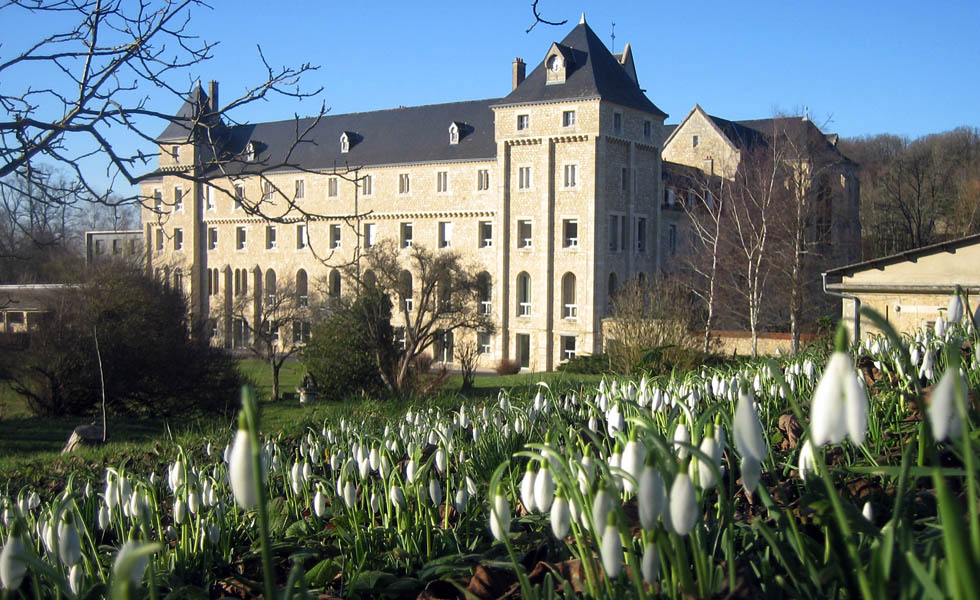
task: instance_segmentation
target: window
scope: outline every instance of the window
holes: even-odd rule
[[[218,240],[218,230],[215,226],[208,229],[208,250],[214,250],[217,248]]]
[[[183,278],[181,269],[176,269],[173,274],[173,281],[174,289],[178,291],[182,291],[183,287]]]
[[[687,208],[693,208],[697,200],[697,196],[695,190],[689,189],[687,195]]]
[[[713,195],[711,191],[706,191],[705,196],[705,204],[709,211],[713,210],[713,206],[714,202]]]
[[[672,188],[666,188],[664,196],[664,204],[669,207],[675,205],[675,190]]]
[[[181,187],[175,187],[174,192],[174,212],[183,212],[183,191]]]
[[[273,184],[269,181],[262,181],[262,197],[264,201],[269,201],[273,199],[274,191]]]
[[[576,165],[565,165],[564,170],[564,187],[568,188],[576,186]]]
[[[448,191],[448,172],[442,171],[437,173],[437,192],[443,193]]]
[[[576,336],[566,335],[561,336],[562,361],[568,361],[574,359],[576,355],[575,349],[576,343]]]
[[[129,239],[129,245],[128,254],[133,255],[137,254],[137,240],[133,239]]]
[[[562,123],[564,127],[570,127],[575,125],[576,117],[575,111],[564,111],[563,114]]]
[[[234,296],[240,296],[247,295],[248,291],[248,273],[246,269],[236,269],[234,275]]]
[[[629,185],[629,170],[626,166],[621,169],[621,188],[623,192],[628,191]]]
[[[180,147],[176,145],[172,147],[171,154],[174,162],[180,162]]]
[[[440,222],[438,225],[438,242],[439,248],[446,248],[452,245],[452,222]]]
[[[294,199],[301,199],[305,197],[305,181],[301,179],[295,180],[295,184]]]
[[[517,130],[524,130],[528,129],[529,125],[529,115],[523,114],[517,116]]]
[[[668,227],[668,252],[670,256],[676,256],[676,244],[677,230],[675,224],[670,224]]]
[[[100,255],[104,254],[104,240],[96,239],[95,242],[95,254]]]
[[[413,244],[413,223],[401,223],[401,248],[410,248]]]
[[[364,226],[364,248],[370,248],[375,245],[376,239],[376,224],[372,223],[366,223]]]
[[[350,139],[347,133],[348,132],[344,132],[340,139],[340,149],[342,153],[346,153],[349,151],[350,143]]]
[[[561,314],[563,319],[577,319],[576,289],[576,278],[574,274],[569,272],[562,277],[561,286]]]
[[[328,197],[336,197],[338,194],[338,180],[335,176],[328,179],[328,189],[327,193]]]
[[[518,362],[522,368],[529,368],[530,364],[530,334],[516,334],[516,353]]]
[[[244,250],[246,247],[246,235],[247,231],[245,226],[239,226],[236,230],[236,249],[240,250]]]
[[[635,240],[636,238],[636,248],[637,252],[646,252],[646,217],[638,217],[636,222],[637,226]]]
[[[531,167],[519,167],[519,189],[529,189],[531,186]]]
[[[308,280],[308,275],[304,269],[299,269],[296,274],[295,283],[296,299],[298,306],[304,307],[309,305]]]
[[[241,184],[235,184],[235,199],[233,207],[233,210],[238,210],[242,208],[242,202],[245,197],[244,190],[244,186]]]
[[[340,272],[336,269],[332,269],[328,277],[328,292],[331,298],[340,298],[342,289],[341,286],[341,277]]]
[[[489,189],[489,170],[485,169],[482,169],[477,171],[477,191],[485,191]]]
[[[609,223],[608,222],[609,250],[611,252],[615,252],[620,249],[619,228],[619,221],[620,217],[617,215],[611,215],[608,217]]]
[[[562,228],[563,236],[563,240],[562,247],[567,248],[574,248],[578,246],[578,225],[576,219],[564,219]]]
[[[437,362],[448,363],[452,362],[454,354],[454,341],[453,332],[450,331],[446,332],[438,332],[434,345],[434,354]]]
[[[477,290],[479,306],[478,310],[480,315],[487,315],[491,314],[492,308],[492,286],[490,274],[484,271],[477,275]]]
[[[532,306],[531,285],[531,281],[530,276],[525,272],[521,272],[517,278],[517,315],[520,317],[530,317]]]
[[[307,224],[298,224],[296,230],[296,245],[297,249],[306,249],[308,246],[308,241]]]
[[[154,201],[154,210],[158,213],[162,213],[163,209],[162,190],[156,188],[153,193]]]
[[[652,136],[652,122],[648,120],[644,120],[643,131],[644,139],[650,140]]]
[[[121,253],[121,241],[117,239],[113,239],[112,242],[112,253],[113,255],[117,255]]]
[[[249,162],[254,162],[257,158],[257,144],[254,142],[249,142],[247,146],[246,153],[246,160]]]
[[[277,280],[275,271],[272,269],[266,270],[264,292],[267,306],[272,306],[276,304],[277,290]]]
[[[211,269],[208,269],[208,295],[216,296],[219,295],[219,270],[215,268]]]
[[[371,175],[365,175],[361,181],[361,186],[363,195],[368,196],[372,195],[373,191],[373,180]]]
[[[479,242],[481,248],[488,248],[493,246],[492,222],[488,221],[479,222]]]
[[[204,185],[205,204],[207,210],[212,211],[216,209],[214,198],[213,189],[210,185]]]
[[[529,220],[518,220],[518,248],[528,248],[532,247],[532,222]]]
[[[693,135],[692,140],[692,147],[697,147],[699,143],[699,136],[697,135]]]
[[[302,320],[294,320],[292,325],[293,337],[293,344],[296,345],[308,342],[311,336],[311,332],[312,326],[310,321]]]
[[[174,241],[174,250],[179,251],[183,250],[183,236],[181,228],[175,228],[173,237]]]
[[[399,275],[398,282],[398,292],[401,302],[401,308],[407,313],[412,313],[414,306],[413,293],[413,278],[409,271],[405,270]]]
[[[277,240],[277,231],[275,226],[270,225],[266,227],[266,249],[271,250],[276,248]]]
[[[338,224],[331,224],[330,227],[330,247],[333,249],[337,249],[341,248],[341,226]]]
[[[485,331],[477,331],[477,340],[478,350],[479,354],[491,354],[491,337],[489,332]]]
[[[399,175],[399,194],[408,194],[410,191],[410,174],[404,173]]]
[[[163,251],[164,247],[164,232],[162,228],[157,229],[156,236],[156,249],[158,252]]]
[[[459,127],[454,123],[450,126],[449,133],[449,142],[453,145],[458,144],[459,138]]]
[[[623,125],[623,118],[622,113],[615,112],[613,116],[613,125],[614,133],[618,135],[622,133]]]

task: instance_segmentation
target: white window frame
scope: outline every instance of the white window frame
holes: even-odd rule
[[[560,344],[562,355],[562,361],[569,361],[575,358],[577,349],[576,336],[572,335],[560,335]],[[566,344],[567,340],[571,340],[572,346],[571,350],[566,348]]]
[[[529,114],[518,114],[517,117],[516,127],[518,131],[526,131],[529,127]]]
[[[205,184],[204,187],[205,202],[206,210],[211,211],[216,210],[216,205],[213,192],[213,186]]]
[[[518,168],[518,189],[523,190],[531,189],[532,185],[532,171],[530,166],[522,166]]]
[[[414,232],[413,223],[409,222],[404,222],[400,224],[400,247],[403,249],[411,248],[413,245],[413,238]]]
[[[301,179],[296,179],[294,186],[294,199],[301,199],[305,198],[305,180]]]
[[[452,247],[453,227],[453,223],[449,221],[443,221],[438,223],[438,248],[448,248]]]
[[[174,191],[174,212],[184,212],[183,192],[183,188],[180,186],[175,186]]]
[[[377,223],[364,223],[364,248],[368,249],[374,246],[377,242]]]
[[[218,246],[218,227],[208,227],[208,250],[216,250]]]
[[[307,248],[309,244],[308,235],[308,229],[306,224],[298,224],[296,229],[297,241],[297,249],[301,250]]]
[[[493,225],[492,221],[480,221],[478,224],[479,248],[489,248],[493,247]],[[484,227],[488,228],[489,236],[484,237]]]
[[[437,171],[437,193],[449,193],[449,186],[448,171]]]
[[[247,247],[247,228],[244,226],[238,226],[236,229],[236,250],[245,250]]]
[[[562,248],[577,248],[578,246],[579,235],[578,228],[578,218],[566,218],[562,220]],[[575,236],[573,237],[568,235],[568,227],[573,224],[575,228]]]
[[[174,228],[174,251],[183,251],[183,233],[182,228]]]
[[[329,177],[327,183],[327,197],[337,197],[339,192],[339,181],[337,177]]]
[[[477,333],[478,354],[492,354],[492,337],[488,331],[478,330]]]
[[[398,194],[405,195],[411,193],[411,179],[409,173],[399,173],[399,189]]]
[[[337,224],[331,224],[330,229],[331,249],[338,249],[342,247],[342,230],[341,225]]]
[[[517,219],[517,240],[518,248],[527,249],[533,248],[533,221],[530,219]],[[527,229],[525,236],[522,230],[525,226]]]
[[[562,120],[562,127],[574,127],[576,120],[576,110],[567,110],[563,111]]]
[[[564,177],[563,182],[565,188],[577,188],[577,166],[574,164],[566,164],[564,167]]]
[[[234,184],[234,199],[232,211],[242,210],[242,203],[245,197],[245,190],[243,184]]]
[[[369,196],[373,195],[373,177],[370,175],[364,175],[361,181],[361,191],[363,196]]]
[[[266,225],[266,250],[275,250],[277,247],[277,229],[275,225]]]
[[[477,172],[477,191],[485,191],[489,190],[489,186],[490,178],[489,169],[479,169]]]

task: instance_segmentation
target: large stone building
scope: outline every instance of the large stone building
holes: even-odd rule
[[[356,263],[364,249],[388,237],[405,249],[413,244],[461,252],[465,260],[479,265],[492,290],[482,305],[497,324],[494,333],[477,335],[483,367],[508,357],[533,370],[548,370],[572,356],[602,351],[602,319],[607,316],[612,295],[627,279],[657,275],[671,254],[661,221],[665,196],[661,158],[668,132],[664,113],[648,99],[638,83],[630,46],[614,56],[583,20],[559,43],[553,43],[528,75],[522,59],[513,61],[511,93],[499,98],[247,125],[227,125],[213,112],[219,104],[217,84],[196,89],[160,138],[159,176],[143,184],[143,224],[149,270],[187,291],[194,318],[211,321],[216,342],[232,348],[249,344],[245,320],[258,319],[263,293],[290,280],[304,298],[318,288],[333,296],[355,294],[356,287],[342,267]],[[248,295],[254,296],[252,316],[234,310]],[[301,340],[308,324],[300,323],[284,340]],[[694,122],[690,116],[673,133],[686,132]],[[728,166],[736,149],[718,153]],[[452,354],[443,348],[438,358],[451,360]],[[686,161],[702,168],[701,156]]]
[[[240,126],[226,126],[209,114],[218,88],[197,89],[160,138],[159,177],[143,185],[143,195],[152,199],[142,212],[150,269],[187,290],[195,317],[212,321],[217,340],[229,347],[247,343],[244,327],[232,310],[237,297],[292,278],[304,290],[323,280],[330,295],[354,290],[339,268],[356,260],[358,251],[384,238],[454,250],[481,267],[493,284],[488,306],[497,326],[493,336],[479,336],[485,367],[502,358],[516,358],[525,369],[545,370],[574,355],[601,351],[601,323],[615,288],[630,277],[657,272],[661,177],[660,158],[666,117],[639,88],[629,46],[621,55],[612,55],[583,20],[559,43],[552,44],[528,76],[522,59],[512,64],[513,86],[509,94],[500,98]],[[261,216],[242,207],[260,207]]]

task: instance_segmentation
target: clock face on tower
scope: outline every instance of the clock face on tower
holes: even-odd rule
[[[548,62],[548,69],[553,72],[559,72],[562,68],[562,57],[555,55],[550,58]]]

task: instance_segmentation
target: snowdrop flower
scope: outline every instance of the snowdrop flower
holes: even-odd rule
[[[17,519],[11,529],[9,535],[0,555],[0,583],[4,590],[17,590],[21,584],[27,570],[27,564],[24,560],[26,549],[23,537],[23,523]]]
[[[641,563],[641,572],[645,582],[651,585],[656,582],[659,576],[660,564],[660,559],[659,552],[655,544],[648,542],[645,547]]]
[[[317,517],[322,517],[325,512],[326,506],[326,501],[322,490],[318,488],[313,500],[313,506],[314,512]]]
[[[947,311],[947,318],[951,324],[959,323],[962,319],[964,312],[964,307],[963,302],[959,294],[955,293],[950,299]]]
[[[933,349],[930,348],[926,350],[919,372],[919,378],[925,377],[928,380],[933,379],[934,373],[935,357],[935,353]]]
[[[611,496],[604,488],[600,488],[593,501],[592,512],[593,522],[597,532],[602,530],[603,524],[607,522],[608,517],[613,508],[613,504]]]
[[[652,464],[645,464],[639,479],[637,497],[638,510],[641,526],[648,531],[655,528],[657,519],[660,515],[663,509],[665,498],[664,483],[660,474]]]
[[[537,512],[543,513],[549,511],[554,497],[555,484],[550,470],[547,463],[544,463],[542,467],[538,472],[534,479],[534,506]]]
[[[356,489],[352,481],[349,478],[345,483],[343,490],[343,496],[345,503],[348,508],[353,508],[356,502]]]
[[[446,450],[440,445],[436,451],[435,455],[435,459],[434,463],[436,468],[440,474],[445,475],[447,468],[447,464],[448,462]]]
[[[58,551],[61,562],[65,565],[70,567],[76,565],[81,558],[81,542],[77,527],[71,514],[67,513],[60,525],[58,531]]]
[[[699,459],[696,461],[699,484],[702,489],[709,489],[714,488],[717,482],[715,472],[711,467],[712,464]],[[712,435],[708,435],[702,441],[699,447],[700,451],[711,458],[715,467],[720,468],[721,449],[717,442]]]
[[[946,323],[942,316],[938,316],[936,320],[934,329],[936,338],[942,339],[946,331]]]
[[[490,519],[490,525],[491,531],[495,539],[502,541],[509,531],[511,522],[511,517],[509,504],[505,496],[498,490],[495,494]]]
[[[814,456],[814,449],[810,439],[808,439],[801,448],[798,459],[798,468],[801,479],[805,481],[808,475],[816,472],[816,466]]]
[[[611,579],[615,579],[619,574],[622,568],[623,562],[623,549],[618,527],[613,522],[611,517],[605,526],[601,541],[601,556],[604,570],[607,576]]]
[[[949,438],[958,439],[962,433],[962,424],[959,407],[962,403],[961,398],[966,399],[967,387],[959,368],[948,368],[943,375],[933,391],[928,412],[933,437],[936,442],[942,442]]]
[[[256,483],[256,475],[253,465],[253,442],[244,424],[244,415],[242,415],[237,433],[232,446],[229,463],[229,483],[236,501],[241,508],[249,510],[258,504],[258,491]]]
[[[534,512],[535,508],[534,493],[536,473],[533,461],[528,462],[525,473],[522,479],[520,487],[521,501],[528,512]]]
[[[454,503],[454,507],[459,514],[463,514],[465,511],[466,505],[469,499],[469,493],[465,487],[460,487],[457,491],[455,495]]]
[[[80,564],[74,564],[69,571],[68,581],[70,589],[75,596],[79,597],[84,580],[84,572]]]
[[[679,423],[674,430],[673,439],[674,442],[690,443],[690,433],[687,427],[684,423]],[[683,460],[689,456],[689,450],[680,444],[674,444],[678,449],[678,459]]]
[[[434,477],[429,478],[428,487],[429,497],[434,507],[438,506],[442,503],[443,495],[442,489],[438,479]]]
[[[811,410],[811,428],[814,444],[820,446],[828,443],[835,444],[840,443],[846,435],[857,445],[863,444],[867,425],[868,400],[864,389],[859,381],[849,354],[837,350],[830,358],[814,393]]]
[[[865,519],[870,522],[873,522],[873,508],[869,500],[864,505],[862,510],[862,514]]]
[[[390,490],[389,494],[391,502],[397,514],[399,512],[406,506],[406,500],[402,488],[395,484]]]
[[[635,432],[627,443],[623,451],[620,466],[625,471],[633,478],[633,481],[626,479],[623,482],[624,488],[627,493],[633,493],[636,489],[634,481],[638,481],[646,458],[647,452],[645,445],[635,439]]]
[[[694,487],[689,475],[683,467],[675,478],[670,490],[670,499],[669,503],[671,524],[674,531],[681,536],[686,536],[693,530],[698,518],[698,510]]]
[[[128,578],[133,585],[140,585],[149,560],[149,556],[145,555],[135,558],[131,555],[142,546],[135,540],[128,540],[120,549],[115,560],[113,568],[113,573],[114,577],[123,578]]]
[[[557,539],[563,539],[568,535],[570,527],[570,519],[571,515],[568,502],[563,496],[559,494],[554,499],[551,505],[550,518],[552,530]]]

